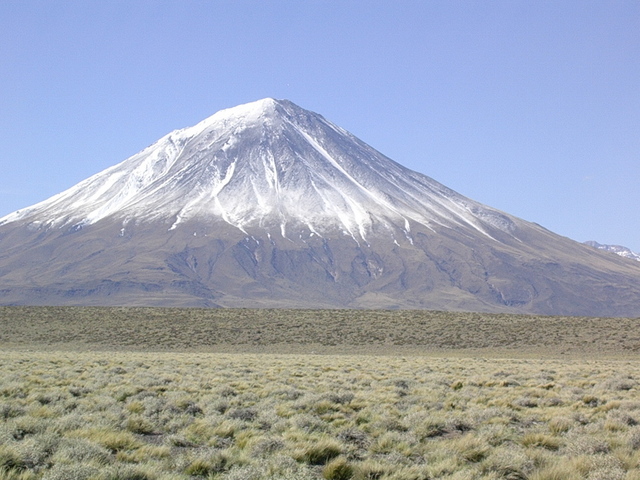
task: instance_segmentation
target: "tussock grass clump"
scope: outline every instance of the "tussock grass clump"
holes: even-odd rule
[[[391,472],[393,470],[390,465],[380,461],[370,460],[366,460],[359,463],[355,466],[354,477],[357,480],[372,480],[386,478]]]
[[[485,458],[489,454],[490,450],[488,445],[480,439],[470,434],[467,434],[456,440],[454,444],[454,450],[458,456],[469,462],[479,462]]]
[[[531,475],[530,480],[580,480],[584,478],[575,468],[568,464],[555,464],[540,470]]]
[[[355,469],[352,464],[343,456],[335,458],[331,461],[323,468],[322,473],[323,478],[327,480],[349,480],[353,478]]]
[[[27,469],[27,463],[15,445],[6,444],[4,445],[0,445],[0,471],[22,471]]]
[[[43,480],[67,480],[71,479],[78,480],[89,480],[93,478],[99,478],[100,470],[94,466],[79,464],[58,464],[42,476]]]
[[[114,454],[120,451],[127,450],[133,450],[139,448],[142,444],[132,433],[122,430],[121,431],[99,428],[75,431],[68,434],[71,438],[76,437],[85,438],[105,448]]]
[[[522,437],[521,442],[525,447],[538,447],[543,448],[549,450],[558,450],[561,444],[560,438],[542,433],[528,433]]]
[[[296,460],[312,465],[322,465],[342,454],[342,446],[335,440],[328,438],[322,438],[315,441],[309,441],[305,444],[299,446],[297,451],[293,455]]]
[[[528,451],[514,446],[508,445],[492,450],[489,454],[486,459],[481,462],[480,467],[482,473],[487,474],[497,474],[499,478],[504,478],[516,480],[528,480],[530,476],[535,470],[535,463]]]
[[[551,433],[555,435],[560,435],[565,433],[569,431],[575,424],[573,420],[565,416],[559,417],[554,417],[550,419],[547,425]]]
[[[125,422],[125,428],[129,431],[138,434],[147,435],[153,433],[154,429],[153,425],[147,418],[137,415],[131,415]]]
[[[83,438],[62,438],[52,458],[53,464],[70,464],[74,463],[89,464],[100,466],[110,464],[112,452],[104,447],[96,443]]]

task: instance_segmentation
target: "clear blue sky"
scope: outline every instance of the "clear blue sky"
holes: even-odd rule
[[[220,109],[266,97],[287,98],[336,122],[399,163],[426,174],[469,197],[541,225],[573,239],[622,244],[640,252],[640,1],[409,1],[311,1],[203,1],[187,0],[165,1],[56,1],[4,0],[0,4],[0,216],[42,200],[134,154],[171,130],[192,125]]]

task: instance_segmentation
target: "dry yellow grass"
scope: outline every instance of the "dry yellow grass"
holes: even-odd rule
[[[604,333],[616,320],[585,319],[585,331],[580,330],[577,319],[514,317],[515,324],[507,328],[509,316],[407,312],[218,311],[138,309],[110,309],[28,309],[0,308],[2,347],[0,351],[0,479],[45,480],[175,479],[266,480],[347,479],[538,479],[634,480],[640,478],[640,364],[631,354],[635,348],[634,320],[628,319]],[[254,353],[279,350],[333,354]],[[550,341],[562,331],[566,344]],[[539,338],[549,342],[544,348],[532,339]],[[333,329],[326,343],[320,333]],[[250,335],[252,321],[257,336]],[[368,354],[348,354],[349,349]],[[534,331],[547,325],[550,331]]]
[[[560,478],[617,479],[634,478],[639,474],[640,402],[637,391],[640,365],[632,361],[377,356],[100,352],[48,352],[0,351],[0,478],[65,479],[101,478],[179,479],[196,478],[243,479],[313,479]]]

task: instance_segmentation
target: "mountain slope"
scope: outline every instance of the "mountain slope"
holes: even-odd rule
[[[4,304],[182,305],[187,306],[424,308],[590,315],[640,315],[640,264],[607,255],[464,197],[430,178],[402,167],[323,117],[284,100],[266,99],[219,112],[191,128],[174,131],[138,154],[45,201],[0,219],[0,296]]]

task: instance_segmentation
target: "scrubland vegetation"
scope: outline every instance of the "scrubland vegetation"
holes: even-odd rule
[[[404,353],[455,352],[486,355],[579,356],[633,357],[640,352],[640,318],[618,318],[564,317],[410,310],[280,310],[66,307],[0,307],[0,347],[24,347],[104,350],[125,349],[137,351],[177,351],[297,353],[370,353],[395,355]]]
[[[24,333],[6,318],[0,330],[4,347],[0,352],[0,479],[114,479],[282,479],[421,479],[640,480],[640,363],[631,355],[616,358],[615,341],[599,355],[568,356],[560,350],[536,357],[523,345],[524,356],[498,341],[472,354],[454,347],[408,355],[406,346],[375,341],[377,330],[369,333],[372,345],[380,345],[379,355],[250,353],[256,344],[236,342],[236,353],[181,351],[179,332],[173,351],[152,351],[152,342],[144,348],[121,344],[118,332],[113,334],[113,348],[99,340],[100,351],[85,347],[103,333],[91,334],[91,322],[85,325],[84,341],[75,344],[67,337],[50,343],[15,341]],[[395,338],[409,338],[398,324]]]

